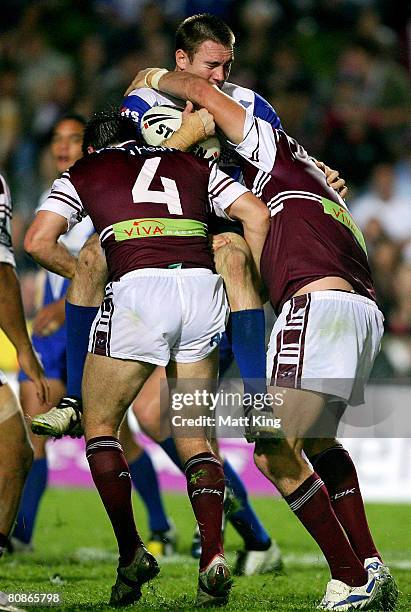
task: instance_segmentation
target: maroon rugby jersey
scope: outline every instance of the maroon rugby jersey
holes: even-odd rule
[[[340,196],[327,184],[325,176],[300,145],[281,130],[273,129],[269,123],[248,115],[245,127],[246,138],[235,148],[245,160],[243,173],[246,186],[266,203],[271,212],[271,222],[261,259],[261,274],[268,288],[271,302],[277,313],[281,310],[282,305],[300,289],[311,282],[327,276],[340,277],[348,281],[358,293],[375,301],[375,295],[363,236]]]
[[[67,218],[70,227],[88,213],[100,238],[101,244],[105,251],[111,280],[116,280],[128,272],[143,268],[156,268],[177,265],[193,268],[213,268],[213,260],[209,246],[207,225],[211,211],[222,217],[227,217],[223,210],[248,190],[217,169],[216,164],[212,166],[191,154],[170,149],[139,146],[132,141],[115,147],[106,148],[85,157],[78,161],[54,183],[51,193],[40,209],[55,212]]]

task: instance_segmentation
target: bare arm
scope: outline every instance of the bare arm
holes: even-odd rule
[[[3,330],[18,352],[26,346],[31,344],[26,327],[19,282],[14,268],[10,264],[0,263],[0,326]]]
[[[47,402],[48,398],[48,387],[43,370],[33,350],[26,326],[19,282],[14,267],[6,263],[0,263],[0,326],[16,349],[19,364],[35,385],[40,402]]]
[[[245,111],[242,106],[204,79],[188,72],[168,72],[158,69],[148,69],[140,71],[128,89],[126,95],[135,88],[150,86],[164,92],[193,102],[213,115],[216,124],[225,134],[229,140],[235,144],[242,142],[244,135]],[[320,161],[315,160],[316,165],[324,172],[328,184],[345,199],[348,190],[344,178],[339,177],[338,171],[333,170]]]
[[[238,220],[242,223],[244,231],[244,237],[250,249],[258,272],[259,272],[261,255],[269,228],[270,216],[267,206],[249,191],[238,198],[226,211],[231,218]]]
[[[58,242],[58,238],[67,231],[67,220],[63,216],[53,212],[44,210],[40,210],[29,227],[24,240],[24,248],[38,263],[48,270],[70,279],[74,277],[76,260],[69,252],[64,245]]]
[[[246,112],[242,106],[204,79],[187,72],[165,72],[158,81],[154,78],[154,83],[151,77],[158,73],[159,69],[148,69],[139,72],[132,84],[131,88],[150,87],[155,84],[155,88],[185,100],[190,100],[201,108],[206,108],[214,117],[215,122],[231,142],[238,144],[243,140],[243,135]]]

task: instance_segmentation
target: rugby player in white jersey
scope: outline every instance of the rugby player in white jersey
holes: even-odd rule
[[[358,405],[364,402],[364,387],[379,349],[383,330],[383,316],[377,305],[363,237],[342,199],[326,183],[321,173],[301,145],[262,119],[257,118],[205,80],[193,75],[148,68],[137,79],[137,84],[144,84],[191,101],[208,109],[244,161],[242,167],[246,186],[254,190],[264,181],[261,197],[271,212],[270,228],[261,257],[261,275],[269,293],[271,303],[279,316],[272,331],[267,358],[267,372],[272,396],[285,389],[283,405],[274,409],[275,416],[282,420],[283,435],[274,440],[259,438],[258,424],[251,430],[256,439],[255,462],[264,475],[275,484],[292,510],[320,546],[329,564],[332,577],[319,607],[330,610],[370,609],[380,603],[386,609],[394,609],[398,590],[375,545],[368,526],[355,467],[348,453],[335,438],[338,422],[347,404]],[[249,218],[257,219],[258,213],[250,207]],[[303,450],[310,459],[311,466],[302,454]]]
[[[10,193],[4,178],[0,175],[0,326],[16,349],[19,364],[33,383],[39,404],[45,407],[48,401],[48,388],[42,367],[34,351],[27,332],[19,283],[15,270],[15,262],[11,239],[11,219],[12,213]],[[0,370],[0,545],[0,557],[8,546],[8,538],[16,516],[24,483],[32,462],[33,453],[20,405],[4,374]]]

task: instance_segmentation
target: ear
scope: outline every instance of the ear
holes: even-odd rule
[[[94,152],[95,152],[96,149],[94,147],[90,146],[88,146],[87,149],[87,153],[90,154]]]
[[[175,54],[175,59],[177,68],[182,71],[187,70],[189,66],[191,63],[187,54],[184,50],[180,49],[178,49]]]

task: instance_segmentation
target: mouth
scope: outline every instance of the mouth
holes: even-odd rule
[[[67,156],[63,156],[61,155],[56,157],[56,166],[59,171],[62,172],[68,168],[73,163],[71,159]]]

